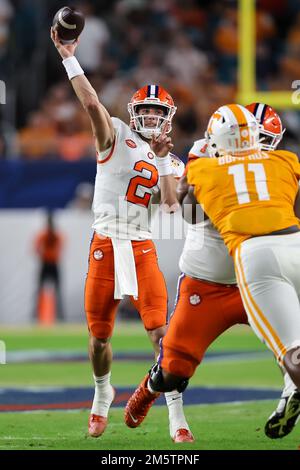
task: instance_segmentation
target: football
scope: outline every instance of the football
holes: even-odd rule
[[[63,44],[72,44],[78,37],[84,29],[85,19],[83,14],[78,10],[72,7],[62,7],[55,15],[53,21],[53,27],[57,32],[60,39]]]

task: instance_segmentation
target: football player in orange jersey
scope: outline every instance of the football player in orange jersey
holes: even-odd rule
[[[210,120],[207,131],[208,147],[211,155],[219,157],[205,160],[197,161],[191,165],[188,174],[188,183],[193,186],[194,193],[212,222],[220,232],[230,252],[234,258],[238,284],[249,322],[258,337],[264,341],[273,352],[279,363],[283,364],[300,393],[300,307],[299,303],[300,285],[298,273],[300,266],[300,223],[295,213],[294,206],[299,189],[300,167],[298,156],[290,152],[277,150],[266,152],[260,150],[259,139],[259,129],[253,115],[240,105],[227,105],[217,110]]]
[[[76,95],[90,118],[96,146],[97,162],[97,172],[93,204],[94,218],[94,233],[89,256],[89,266],[85,288],[85,308],[89,331],[89,353],[94,375],[95,393],[88,425],[89,434],[93,437],[101,436],[107,427],[109,409],[114,398],[114,390],[110,382],[112,358],[111,338],[118,304],[125,295],[129,295],[132,302],[139,312],[156,354],[159,352],[159,341],[166,331],[167,311],[167,291],[163,276],[158,265],[155,247],[151,239],[151,217],[153,204],[160,202],[171,211],[178,207],[175,190],[177,178],[183,174],[184,164],[169,152],[174,148],[169,135],[172,127],[172,120],[176,110],[172,97],[162,87],[155,85],[145,86],[136,92],[128,106],[130,125],[110,115],[99,101],[97,94],[86,77],[74,54],[78,41],[70,45],[62,45],[56,31],[52,29],[51,36],[55,46],[63,59],[63,63]],[[175,442],[194,441],[183,413],[181,394],[176,390],[166,394],[169,416],[171,437]]]
[[[300,396],[295,385],[284,368],[281,368],[283,374],[285,386],[283,390],[277,407],[266,422],[264,430],[266,435],[271,439],[281,438],[290,433],[297,422],[300,414]],[[245,107],[254,115],[260,126],[260,137],[261,149],[269,151],[275,150],[283,137],[285,130],[282,125],[281,119],[275,110],[266,104],[260,103],[253,103]],[[295,212],[299,218],[300,212],[295,203]]]
[[[161,353],[159,364],[155,365],[152,371],[152,375],[156,375],[156,383],[152,390],[161,391],[167,387],[182,386],[185,379],[190,377],[201,360],[207,348],[215,338],[227,329],[237,323],[247,323],[247,318],[241,300],[239,292],[234,288],[235,279],[230,258],[225,252],[225,247],[214,228],[207,222],[199,224],[208,242],[196,253],[195,248],[195,235],[198,228],[194,228],[190,235],[189,231],[180,263],[180,267],[184,274],[180,275],[177,303],[167,332],[161,343]],[[294,426],[300,411],[300,397],[289,377],[285,373],[285,387],[278,407],[266,424],[265,431],[268,436],[273,438],[282,437],[290,432]],[[281,120],[275,111],[271,107],[258,103],[254,103],[248,107],[254,111],[260,125],[260,139],[262,148],[270,150],[276,148],[283,135]],[[127,409],[137,416],[141,408],[145,408],[145,390],[149,383],[149,374],[142,382],[127,404]],[[194,160],[200,157],[207,157],[205,140],[196,141],[190,152],[190,160]],[[184,181],[181,198],[186,197],[187,189]],[[187,197],[187,203],[192,202]]]

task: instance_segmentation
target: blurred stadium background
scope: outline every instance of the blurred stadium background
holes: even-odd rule
[[[168,436],[166,408],[161,412],[156,409],[142,428],[135,431],[124,429],[121,409],[113,409],[111,427],[100,442],[85,438],[88,402],[92,398],[91,373],[86,351],[87,336],[83,306],[83,294],[92,219],[90,210],[95,172],[95,153],[88,120],[75,98],[48,32],[55,12],[64,5],[76,5],[87,17],[77,56],[102,101],[112,115],[128,121],[127,104],[134,91],[147,83],[160,83],[171,93],[178,109],[174,122],[173,137],[176,153],[185,163],[191,143],[202,136],[211,113],[222,104],[237,101],[244,104],[257,100],[265,101],[279,111],[286,129],[283,146],[297,152],[299,143],[300,114],[297,99],[292,100],[293,82],[300,78],[300,2],[296,0],[105,0],[99,1],[0,0],[0,80],[5,83],[6,97],[0,96],[0,212],[1,241],[0,286],[0,339],[6,344],[7,364],[0,366],[0,407],[5,425],[0,432],[0,449],[37,448],[90,448],[97,449],[147,448],[173,448]],[[192,381],[193,399],[188,398],[187,414],[197,440],[194,448],[218,449],[225,448],[296,448],[297,431],[280,443],[266,440],[262,425],[273,409],[281,386],[280,374],[270,356],[247,329],[235,328],[217,342]],[[113,383],[120,387],[119,405],[124,404],[131,388],[136,386],[151,363],[151,348],[133,310],[125,301],[121,307],[114,342],[116,357],[113,370]],[[55,226],[62,241],[61,255],[56,257],[60,270],[60,304],[57,309],[53,287],[48,285],[41,293],[38,288],[40,264],[37,247],[37,237],[44,228],[49,210],[53,214]],[[183,240],[156,240],[161,267],[168,283],[171,310],[175,298],[178,261]],[[52,399],[49,389],[73,387],[63,396]],[[77,407],[85,410],[77,414],[61,412],[49,413],[51,409],[69,409]],[[49,410],[35,415],[9,413],[39,408]],[[243,387],[232,391],[231,399],[226,397],[232,387]],[[55,317],[59,309],[62,317],[59,323]],[[243,393],[249,389],[253,393],[243,398]],[[229,402],[225,405],[210,405],[215,402]],[[40,396],[42,390],[49,391],[50,395]],[[157,442],[152,436],[166,436]],[[175,223],[180,224],[179,213]]]

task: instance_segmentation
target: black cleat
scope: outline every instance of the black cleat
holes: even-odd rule
[[[287,397],[281,398],[281,399],[277,408],[270,417],[266,423],[265,428],[265,432],[266,436],[272,439],[276,439],[284,437],[290,433],[293,429],[297,422],[300,415],[300,391],[296,390]]]

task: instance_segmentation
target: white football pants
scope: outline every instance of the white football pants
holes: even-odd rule
[[[241,243],[235,253],[235,268],[239,287],[244,306],[248,316],[249,323],[256,334],[273,352],[280,364],[289,349],[300,346],[300,305],[299,301],[300,293],[300,232],[288,235],[266,236],[251,238]],[[300,362],[300,347],[295,360]]]

